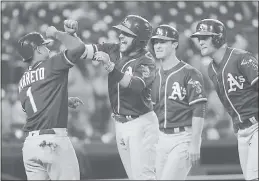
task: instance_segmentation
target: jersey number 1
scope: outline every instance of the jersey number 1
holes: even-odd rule
[[[37,113],[37,108],[35,102],[31,91],[31,87],[29,87],[27,91],[27,95],[29,98],[30,102],[32,106],[32,108],[35,114],[36,111]]]

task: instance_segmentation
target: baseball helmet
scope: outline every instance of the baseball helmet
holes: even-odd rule
[[[154,39],[159,39],[172,41],[179,42],[179,34],[177,30],[173,27],[169,25],[160,25],[154,30],[153,35],[151,38],[151,43],[153,47],[154,43]]]
[[[33,57],[34,51],[37,47],[38,46],[45,45],[51,42],[53,40],[45,40],[43,36],[39,33],[37,32],[33,32],[28,34],[27,34],[21,38],[18,42],[18,51],[21,56],[23,59],[23,61],[27,61],[32,59]]]
[[[198,22],[195,33],[191,35],[191,38],[197,38],[201,36],[212,36],[212,41],[216,48],[219,48],[225,43],[226,39],[226,29],[223,23],[217,20],[213,19],[204,19],[199,22]]]
[[[153,35],[151,38],[152,39],[156,39],[169,40],[173,40],[178,41],[179,39],[179,34],[177,30],[171,26],[167,25],[160,25],[154,30]]]
[[[136,37],[137,40],[147,42],[150,38],[152,34],[152,27],[150,23],[145,19],[140,16],[134,15],[129,15],[125,17],[125,18],[121,23],[115,26],[112,26],[116,29],[124,32]]]

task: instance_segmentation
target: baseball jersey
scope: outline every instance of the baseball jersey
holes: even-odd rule
[[[157,115],[159,122],[159,128],[173,128],[183,126],[189,126],[192,124],[193,108],[194,110],[193,104],[200,102],[206,102],[207,100],[204,89],[202,74],[196,69],[190,65],[182,61],[180,61],[177,65],[168,70],[164,70],[161,68],[158,69],[152,90],[152,100],[154,104],[154,110]]]
[[[109,73],[108,78],[108,89],[110,101],[112,109],[115,114],[125,115],[138,116],[144,114],[153,110],[153,107],[151,99],[151,91],[152,83],[155,77],[155,71],[156,69],[155,62],[151,54],[146,50],[144,50],[132,56],[122,57],[119,50],[119,44],[102,43],[104,44],[93,44],[93,53],[97,51],[102,51],[107,53],[110,57],[110,61],[115,62],[115,68],[122,72],[133,76],[138,78],[144,84],[144,88],[141,93],[137,93],[132,91],[130,87],[124,88],[118,83],[114,81],[114,79]],[[89,57],[90,51],[87,57],[93,59],[93,56]]]
[[[258,60],[254,57],[248,52],[243,50],[227,47],[226,51],[223,57],[222,62],[218,66],[212,61],[209,65],[209,76],[213,83],[220,99],[226,109],[232,118],[234,125],[238,124],[242,122],[247,119],[249,119],[253,122],[258,122],[258,94],[257,89],[254,85],[258,80]]]
[[[47,60],[40,61],[33,65],[28,68],[23,75],[20,80],[19,85],[19,99],[21,103],[23,108],[27,115],[27,121],[24,127],[24,131],[30,131],[43,129],[56,128],[66,128],[68,119],[68,90],[67,86],[68,82],[68,74],[69,70],[74,64],[68,60],[64,52],[60,52],[60,53],[53,56]]]

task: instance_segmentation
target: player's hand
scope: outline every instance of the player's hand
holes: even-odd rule
[[[78,31],[78,22],[75,20],[65,20],[64,23],[64,28],[65,32],[66,32],[72,35]]]
[[[102,51],[99,51],[95,53],[94,56],[94,60],[95,60],[102,63],[104,67],[109,73],[112,72],[115,66],[115,64],[114,63],[110,61],[110,58],[108,54]]]
[[[82,100],[77,97],[69,97],[68,100],[68,107],[75,109],[79,106],[84,104]]]
[[[103,63],[104,64],[108,64],[110,62],[110,58],[108,54],[102,51],[97,51],[94,55],[94,59],[98,61]]]
[[[46,32],[45,32],[47,37],[50,38],[55,38],[56,33],[58,30],[53,26],[51,26],[47,28]]]
[[[191,162],[192,166],[198,165],[199,164],[200,156],[200,144],[197,144],[191,143],[189,149],[189,161]]]

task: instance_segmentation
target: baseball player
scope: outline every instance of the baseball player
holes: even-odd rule
[[[30,65],[21,78],[19,84],[19,97],[22,107],[27,115],[27,121],[23,128],[27,136],[23,146],[23,157],[24,165],[28,180],[79,180],[80,177],[78,161],[73,147],[67,135],[68,105],[69,101],[70,107],[76,107],[77,101],[75,97],[68,100],[68,87],[67,89],[69,68],[73,67],[74,63],[83,54],[85,47],[83,43],[79,39],[72,36],[65,32],[58,31],[55,27],[51,26],[46,31],[46,36],[52,38],[58,39],[68,49],[50,57],[50,51],[46,46],[50,41],[44,39],[42,35],[36,32],[29,33],[20,39],[18,43],[18,50],[23,59]]]
[[[110,101],[113,112],[112,116],[115,120],[116,136],[117,144],[119,153],[129,179],[147,180],[151,180],[155,179],[155,147],[158,137],[158,122],[157,117],[153,110],[151,99],[151,86],[155,76],[155,61],[149,52],[145,49],[148,41],[152,33],[152,27],[149,22],[140,16],[133,15],[129,15],[118,25],[113,27],[119,31],[119,44],[109,44],[107,43],[86,45],[86,51],[84,54],[87,59],[89,59],[101,61],[108,72],[108,88]],[[70,19],[70,23],[65,23],[65,28],[67,32],[74,33],[73,28],[74,21]]]
[[[154,31],[150,42],[156,57],[161,63],[161,67],[158,69],[156,78],[153,85],[152,92],[152,99],[154,103],[154,109],[158,117],[160,134],[157,147],[156,170],[156,176],[158,180],[185,180],[192,166],[197,164],[200,158],[201,136],[204,121],[205,109],[207,99],[204,90],[202,74],[197,69],[186,63],[176,57],[176,49],[178,48],[179,40],[179,34],[176,29],[168,25],[159,25]]]
[[[258,101],[258,60],[249,52],[239,49],[231,48],[226,45],[226,29],[223,23],[217,20],[211,19],[204,19],[199,22],[196,28],[196,32],[190,37],[197,38],[201,47],[201,54],[204,56],[210,56],[213,60],[209,66],[209,76],[213,83],[220,99],[226,109],[232,118],[234,129],[237,134],[238,142],[238,148],[241,167],[246,180],[258,180]]]

